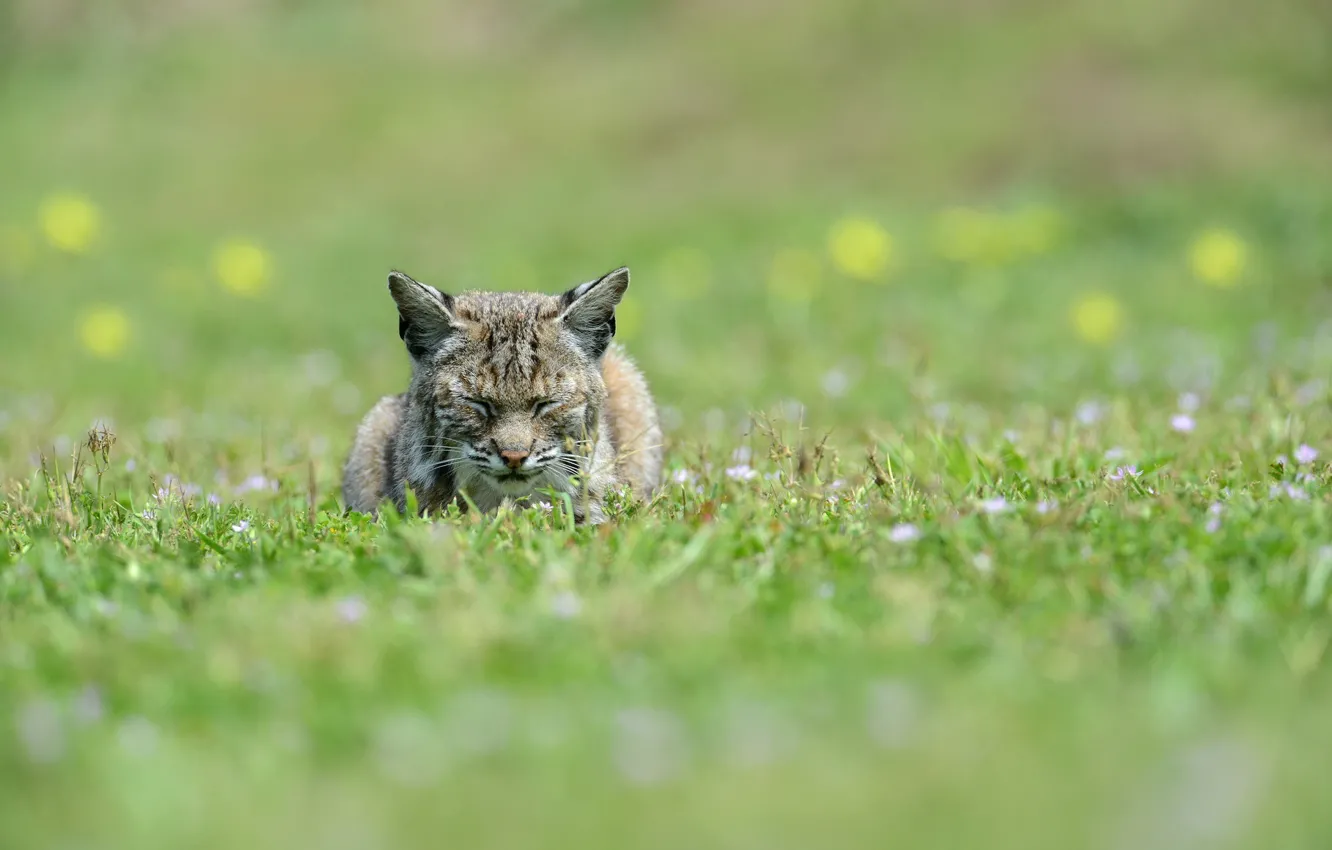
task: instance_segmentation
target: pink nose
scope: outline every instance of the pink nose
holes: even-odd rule
[[[508,468],[516,470],[520,468],[524,460],[529,457],[530,452],[522,450],[506,450],[500,452],[500,456],[508,467]]]

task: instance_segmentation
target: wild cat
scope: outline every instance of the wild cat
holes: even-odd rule
[[[440,510],[453,502],[489,513],[506,500],[522,505],[550,502],[545,490],[570,494],[576,520],[596,524],[604,521],[604,498],[614,489],[626,484],[634,496],[647,499],[659,486],[664,452],[657,409],[643,374],[612,339],[616,331],[615,311],[630,282],[629,269],[621,268],[555,296],[535,293],[469,292],[451,296],[397,271],[389,275],[388,286],[399,312],[399,333],[411,357],[412,373],[407,393],[382,398],[361,421],[343,473],[343,494],[348,509],[373,514],[388,500],[406,510],[405,484],[413,489],[422,512]]]

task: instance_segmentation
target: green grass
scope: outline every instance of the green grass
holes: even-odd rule
[[[950,4],[574,2],[552,11],[394,0],[369,13],[343,3],[198,4],[136,18],[145,7],[17,2],[0,14],[0,622],[0,847],[480,847],[1326,847],[1332,830],[1322,791],[1332,692],[1325,656],[1332,632],[1328,295],[1332,261],[1326,20],[1321,4],[1244,2],[1222,17],[1207,3]],[[437,286],[560,289],[624,263],[634,270],[620,334],[667,410],[669,482],[650,504],[616,506],[606,527],[575,529],[559,511],[411,520],[343,515],[337,473],[359,415],[408,375],[384,276],[394,266]],[[1003,215],[1053,211],[1055,239],[992,264],[948,259],[935,242],[942,214],[961,204]],[[873,218],[894,238],[891,270],[867,282],[841,273],[828,258],[828,231],[847,215]],[[86,196],[101,214],[101,235],[85,254],[49,246],[38,210],[61,191]],[[1249,256],[1233,287],[1206,286],[1189,266],[1190,244],[1214,226],[1236,232]],[[247,299],[219,284],[214,251],[233,238],[261,246],[273,266],[267,288]],[[1081,337],[1072,313],[1097,293],[1120,305],[1123,326],[1103,345]],[[84,345],[86,317],[106,307],[129,323],[123,349],[101,358]],[[815,269],[773,290],[773,261],[795,250]]]

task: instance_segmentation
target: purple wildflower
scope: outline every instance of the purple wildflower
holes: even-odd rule
[[[890,529],[888,537],[891,542],[900,544],[912,542],[919,539],[921,535],[920,531],[915,525],[908,523],[901,523],[894,526]]]
[[[746,481],[754,478],[759,474],[747,464],[739,464],[739,465],[728,467],[725,471],[726,476],[732,479]]]
[[[262,475],[257,474],[249,477],[236,488],[236,494],[242,494],[253,491],[275,491],[279,488],[277,482],[269,479]]]
[[[1104,413],[1104,407],[1097,401],[1093,400],[1083,402],[1078,405],[1075,412],[1075,416],[1079,423],[1089,426],[1094,424],[1100,420]]]
[[[1002,496],[997,496],[989,499],[983,500],[979,504],[980,509],[984,513],[993,515],[1006,512],[1010,506],[1006,499]]]
[[[1302,489],[1291,484],[1274,484],[1269,491],[1269,497],[1274,499],[1279,498],[1282,494],[1295,501],[1303,501],[1309,498],[1307,493]]]
[[[362,620],[367,612],[367,606],[361,598],[356,596],[348,596],[338,601],[335,606],[338,617],[345,623],[354,624]]]

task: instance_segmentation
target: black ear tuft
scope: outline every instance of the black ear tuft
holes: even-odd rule
[[[599,278],[570,289],[561,296],[561,320],[573,335],[584,352],[593,359],[602,357],[616,331],[615,309],[628,287],[630,278],[629,268],[622,267]]]
[[[399,334],[413,359],[420,360],[436,350],[453,331],[453,298],[400,272],[394,271],[388,275],[388,287],[399,311]]]

